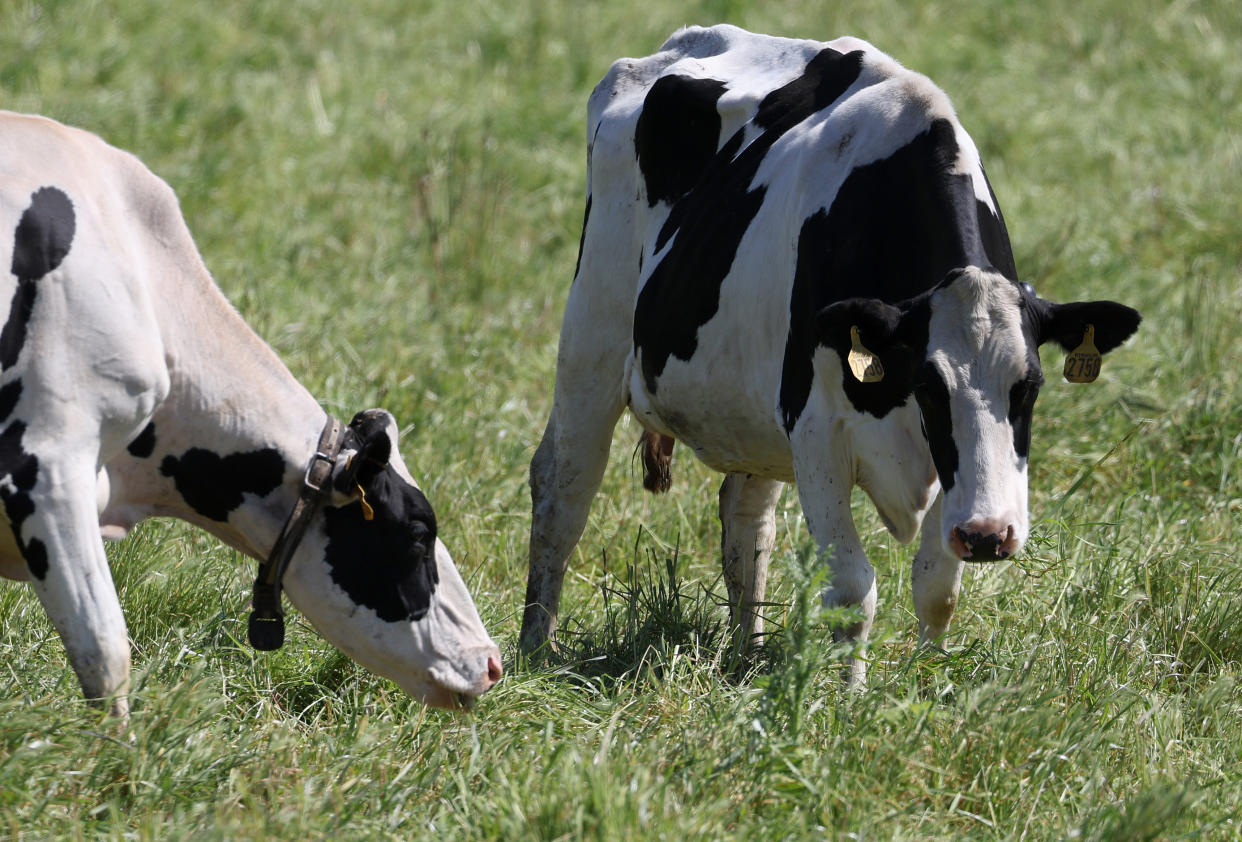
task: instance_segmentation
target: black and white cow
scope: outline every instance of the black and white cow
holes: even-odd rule
[[[170,515],[195,523],[255,559],[267,560],[280,539],[284,561],[265,587],[256,586],[256,618],[278,622],[281,588],[322,634],[348,655],[430,705],[459,706],[490,688],[501,676],[500,654],[437,532],[434,514],[397,453],[397,423],[382,409],[360,413],[349,426],[334,422],[227,303],[200,259],[172,190],[134,157],[87,133],[43,118],[0,112],[0,264],[10,270],[0,281],[0,299],[11,301],[0,337],[0,498],[9,527],[0,527],[0,575],[31,582],[62,639],[87,698],[112,698],[112,712],[125,716],[131,656],[126,627],[100,537],[118,539],[147,515]],[[283,633],[259,622],[266,649],[278,645]]]
[[[956,605],[963,562],[992,560],[1016,554],[1028,536],[1027,461],[1033,402],[1043,381],[1037,347],[1048,339],[1074,349],[1091,326],[1099,353],[1124,342],[1141,320],[1133,309],[1111,302],[1052,304],[1019,283],[1003,219],[974,145],[942,90],[863,41],[849,37],[826,43],[770,37],[718,25],[679,30],[655,56],[616,61],[589,100],[588,193],[579,262],[562,324],[553,409],[530,470],[534,514],[521,648],[535,651],[554,635],[563,575],[605,468],[613,427],[627,406],[643,427],[647,466],[666,469],[674,440],[685,442],[704,463],[726,475],[719,494],[724,572],[735,626],[743,636],[758,632],[781,483],[796,481],[804,516],[833,573],[825,604],[860,606],[863,619],[842,636],[865,642],[874,616],[877,587],[850,513],[850,490],[860,484],[897,540],[908,542],[923,528],[913,567],[914,601],[922,639],[943,635]],[[851,661],[850,680],[865,678],[864,661]]]

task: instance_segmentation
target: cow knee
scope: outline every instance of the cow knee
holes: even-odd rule
[[[866,641],[874,618],[877,596],[873,569],[868,563],[864,569],[834,571],[831,585],[822,592],[822,603],[825,608],[858,608],[863,616],[856,622],[847,624],[836,633],[837,639]]]
[[[943,636],[947,631],[956,606],[957,598],[956,593],[941,593],[932,595],[924,594],[914,602],[919,625],[919,642],[932,642]]]
[[[77,675],[85,697],[93,703],[100,704],[107,701],[112,712],[116,714],[120,705],[122,715],[128,711],[128,704],[125,700],[129,687],[131,659],[127,638],[122,640],[100,640],[84,652],[80,646],[68,653],[72,665]]]
[[[554,469],[554,457],[555,447],[551,427],[549,427],[535,453],[530,464],[529,473],[529,482],[533,506],[537,509],[540,503],[547,495]]]
[[[830,585],[822,593],[824,607],[844,607],[861,606],[865,611],[868,603],[874,608],[876,593],[874,570],[868,564],[865,569],[847,570],[834,570]]]
[[[934,641],[945,634],[955,610],[958,599],[963,564],[961,560],[941,555],[927,557],[921,550],[912,564],[913,582],[913,598],[921,642]]]

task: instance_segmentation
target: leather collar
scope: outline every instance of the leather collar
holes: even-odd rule
[[[347,428],[337,419],[329,414],[315,451],[310,458],[305,470],[299,496],[276,541],[267,560],[261,563],[253,589],[253,600],[248,629],[249,642],[256,650],[269,651],[280,648],[284,641],[284,614],[281,597],[283,576],[292,557],[311,522],[331,493],[330,481],[335,463],[344,443]]]

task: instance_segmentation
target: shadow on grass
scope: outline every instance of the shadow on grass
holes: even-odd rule
[[[678,576],[679,549],[675,546],[671,555],[660,559],[654,549],[645,550],[645,561],[636,543],[634,559],[627,566],[627,575],[601,585],[604,607],[602,624],[594,628],[570,619],[558,632],[559,651],[547,654],[544,663],[560,674],[588,680],[602,678],[621,680],[647,672],[659,681],[673,656],[682,656],[697,660],[718,660],[727,654],[726,627],[718,596],[702,583],[690,584]]]
[[[600,585],[604,603],[602,623],[591,626],[569,617],[558,631],[557,651],[539,653],[526,662],[527,667],[546,670],[570,682],[595,685],[633,681],[662,681],[675,661],[689,661],[710,670],[728,683],[742,684],[782,669],[805,641],[791,638],[789,625],[791,604],[783,601],[765,602],[765,631],[743,649],[729,624],[728,599],[718,592],[719,578],[710,584],[685,581],[678,573],[679,546],[675,544],[670,555],[653,548],[641,548],[641,530],[625,574]],[[831,640],[831,632],[819,623],[818,637]],[[843,623],[853,618],[842,615],[831,614]],[[818,590],[813,601],[818,605]]]

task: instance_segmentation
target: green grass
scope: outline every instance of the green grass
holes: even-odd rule
[[[1242,538],[1242,235],[1242,16],[1233,0],[986,2],[692,2],[621,4],[590,0],[286,2],[0,2],[0,104],[86,127],[138,155],[178,191],[189,224],[222,289],[314,394],[339,415],[383,404],[403,423],[402,451],[436,507],[443,534],[507,658],[507,676],[468,719],[424,709],[339,655],[299,622],[280,653],[259,655],[243,643],[252,563],[183,525],[152,521],[109,550],[136,651],[131,741],[84,705],[55,635],[27,586],[0,583],[0,836],[35,839],[684,839],[1109,839],[1237,838],[1242,817]],[[811,546],[792,491],[781,501],[773,599],[788,608],[753,661],[737,663],[724,640],[714,474],[681,458],[669,496],[645,496],[629,458],[636,426],[620,425],[611,466],[567,580],[562,620],[570,656],[544,669],[514,663],[530,509],[525,474],[550,404],[559,321],[576,255],[583,206],[585,97],[614,57],[651,53],[677,25],[725,20],[780,35],[865,37],[945,87],[982,151],[1009,225],[1021,273],[1049,298],[1116,297],[1145,312],[1138,338],[1106,359],[1101,383],[1077,388],[1059,381],[1060,353],[1047,349],[1031,468],[1032,540],[1024,560],[969,571],[958,614],[942,650],[915,649],[907,548],[895,544],[860,497],[857,515],[881,580],[870,689],[842,692],[826,618],[814,610]]]

